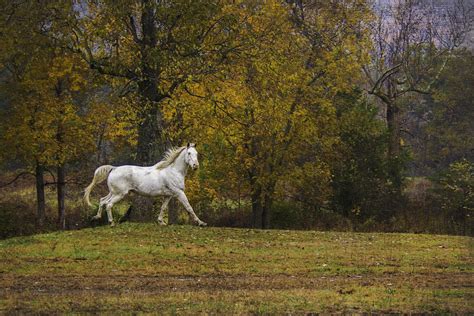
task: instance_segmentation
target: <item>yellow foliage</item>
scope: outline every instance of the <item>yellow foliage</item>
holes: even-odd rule
[[[346,12],[333,12],[329,4],[321,4],[321,10],[309,18],[312,26],[328,43],[317,47],[295,27],[288,15],[288,8],[279,1],[266,1],[265,5],[252,7],[251,15],[244,8],[237,13],[247,17],[241,31],[243,37],[255,39],[241,58],[200,82],[190,80],[174,99],[167,102],[164,108],[165,117],[171,126],[180,117],[179,123],[174,128],[174,133],[183,133],[182,128],[186,126],[186,137],[193,137],[206,145],[203,149],[210,166],[200,171],[207,187],[218,193],[213,198],[225,192],[236,192],[237,186],[244,187],[247,196],[258,188],[264,194],[273,194],[274,187],[282,190],[284,182],[302,179],[302,171],[307,172],[315,178],[322,179],[327,183],[331,178],[328,167],[321,164],[299,167],[297,161],[303,157],[316,153],[322,156],[331,151],[338,140],[335,134],[335,111],[333,99],[337,93],[350,90],[359,79],[360,67],[364,54],[358,47],[363,38],[357,38],[353,33],[337,34],[337,46],[329,42],[333,37],[332,28],[345,27],[361,23],[362,19],[368,18],[368,12],[359,0],[346,10],[352,10],[358,14],[341,24],[341,15],[352,17]],[[237,10],[234,5],[228,10]]]

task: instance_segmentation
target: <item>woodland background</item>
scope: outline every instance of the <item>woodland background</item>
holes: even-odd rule
[[[95,168],[104,164],[154,165],[168,148],[196,141],[202,167],[188,176],[186,191],[199,218],[215,226],[370,231],[400,231],[473,235],[474,204],[474,81],[472,45],[473,1],[268,0],[264,1],[139,0],[119,1],[82,0],[72,1],[0,1],[0,237],[58,229],[74,229],[92,225],[89,220],[95,210],[86,208],[81,201],[84,187],[91,181]],[[151,202],[134,196],[129,202],[136,205],[131,221],[153,221],[156,215]],[[169,223],[187,223],[188,217],[174,204],[169,211]],[[93,192],[95,200],[106,192],[105,185]],[[124,203],[114,211],[118,217],[129,206]]]

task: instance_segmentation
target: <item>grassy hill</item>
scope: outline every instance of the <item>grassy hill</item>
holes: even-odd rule
[[[0,241],[0,313],[114,312],[207,313],[248,313],[363,312],[474,312],[473,238],[466,237],[402,234],[386,234],[208,228],[185,226],[162,227],[152,224],[127,223],[114,228],[104,227],[15,238]]]

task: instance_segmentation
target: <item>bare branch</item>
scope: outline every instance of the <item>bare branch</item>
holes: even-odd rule
[[[392,75],[396,73],[402,65],[401,63],[398,64],[385,71],[377,80],[373,86],[370,92],[368,93],[373,94],[374,94],[375,91],[379,90],[381,85]]]
[[[17,175],[14,179],[4,184],[0,185],[0,189],[1,188],[8,186],[12,184],[16,181],[21,177],[25,175],[34,175],[33,173],[26,171],[24,172],[22,172]]]

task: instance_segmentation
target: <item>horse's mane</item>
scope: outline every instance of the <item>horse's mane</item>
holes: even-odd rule
[[[163,169],[167,167],[172,164],[186,147],[187,146],[182,146],[184,147],[174,147],[167,150],[162,160],[153,166],[157,169]]]

